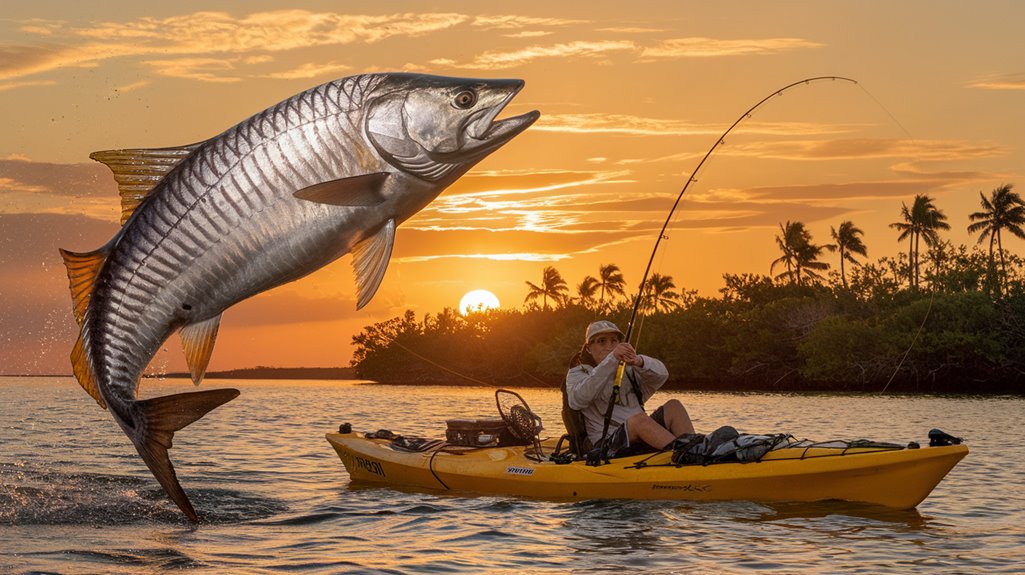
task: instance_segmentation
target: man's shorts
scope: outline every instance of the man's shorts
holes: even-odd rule
[[[625,422],[613,431],[609,437],[608,442],[609,447],[608,454],[611,458],[613,456],[620,457],[659,450],[640,440],[631,444],[626,422]],[[660,406],[656,411],[651,414],[651,418],[661,426],[666,427],[664,419],[664,406]]]

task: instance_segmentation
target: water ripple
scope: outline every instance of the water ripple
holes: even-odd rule
[[[811,439],[868,437],[886,441],[922,441],[929,428],[939,423],[953,433],[970,435],[972,452],[917,510],[899,511],[839,502],[805,503],[610,501],[551,502],[508,497],[481,497],[353,484],[322,435],[349,420],[359,429],[391,429],[409,435],[438,436],[448,417],[474,417],[495,410],[491,389],[374,387],[341,382],[231,382],[243,395],[177,434],[172,457],[182,483],[206,522],[190,526],[152,478],[117,427],[74,382],[19,378],[14,386],[0,383],[0,405],[18,405],[0,412],[0,572],[135,575],[184,570],[193,575],[300,573],[328,574],[495,573],[793,573],[797,574],[914,573],[1021,573],[1020,551],[1025,545],[1025,446],[1006,440],[1007,430],[1018,428],[1025,401],[1014,398],[952,398],[770,394],[663,394],[684,401],[701,430],[728,423],[740,429],[788,431]],[[557,391],[530,389],[521,393],[551,429],[557,427],[561,402]],[[191,390],[191,383],[144,381],[148,396]]]

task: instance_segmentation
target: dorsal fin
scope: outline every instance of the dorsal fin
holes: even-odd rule
[[[221,316],[220,314],[201,322],[188,325],[180,330],[181,339],[193,383],[198,386],[204,377],[214,346]]]
[[[391,254],[393,245],[396,225],[394,219],[389,219],[375,234],[364,239],[357,244],[352,251],[353,255],[352,265],[356,276],[358,290],[357,309],[361,309],[372,299],[384,277]]]
[[[122,202],[122,211],[121,220],[122,226],[159,181],[179,163],[202,144],[203,142],[184,146],[154,149],[131,149],[98,151],[91,154],[90,158],[105,164],[110,168],[118,184]]]
[[[76,322],[81,325],[95,284],[96,278],[108,254],[108,250],[106,246],[95,251],[86,253],[77,253],[60,249],[67,271]]]

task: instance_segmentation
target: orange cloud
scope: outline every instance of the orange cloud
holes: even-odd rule
[[[554,237],[551,231],[507,230],[499,231],[477,230],[420,230],[399,227],[392,257],[401,262],[419,262],[447,258],[459,258],[538,261],[555,261],[566,258],[575,253],[590,252],[634,237],[637,233],[625,230],[605,231],[585,231],[569,233],[560,233]]]
[[[106,222],[118,222],[120,209],[116,186],[105,167],[99,164],[55,164],[16,159],[0,160],[0,214],[38,214],[79,215]]]
[[[998,76],[985,78],[974,81],[968,84],[968,87],[992,90],[1025,90],[1025,75],[1021,74]]]
[[[179,58],[168,60],[149,60],[144,62],[155,70],[157,74],[170,77],[217,83],[229,83],[241,81],[241,77],[224,74],[235,69],[234,61],[227,59],[203,58]]]
[[[587,113],[589,114],[546,114],[532,127],[532,131],[543,131],[565,133],[604,133],[645,136],[674,136],[719,135],[728,127],[724,124],[700,124],[679,120],[652,118],[622,114]],[[840,124],[827,124],[800,122],[749,122],[734,130],[736,134],[752,134],[782,136],[794,136],[825,135],[853,132],[859,126]]]
[[[127,22],[100,22],[86,28],[70,28],[62,23],[37,20],[30,26],[23,26],[21,32],[33,35],[64,39],[66,45],[26,46],[8,46],[0,49],[0,80],[13,79],[67,67],[96,66],[111,58],[158,56],[159,60],[154,61],[158,70],[168,75],[206,81],[234,81],[221,79],[215,71],[231,69],[232,59],[211,59],[209,54],[246,54],[254,52],[275,52],[319,46],[377,42],[395,36],[418,36],[453,27],[471,21],[469,16],[451,13],[378,15],[372,16],[309,12],[304,10],[278,10],[251,14],[240,19],[223,12],[200,12],[161,19],[143,18]],[[169,62],[177,56],[202,56],[176,65]],[[213,68],[214,72],[203,72],[202,67]]]
[[[863,138],[859,139],[771,141],[728,145],[720,148],[720,153],[730,155],[791,160],[839,160],[893,158],[909,158],[933,161],[953,161],[995,157],[1004,155],[1008,152],[1004,147],[994,144],[981,144],[952,140],[904,140]]]
[[[798,38],[779,38],[724,40],[699,37],[667,40],[656,46],[644,48],[640,55],[641,61],[648,61],[662,59],[697,58],[737,56],[764,55],[799,49],[817,48],[824,45],[817,42]]]
[[[472,22],[473,26],[482,28],[486,30],[495,29],[518,29],[528,27],[562,27],[587,23],[587,20],[532,17],[520,15],[491,15],[489,16],[475,16]]]
[[[472,62],[459,66],[466,68],[491,69],[503,69],[521,66],[539,59],[554,58],[573,58],[577,57],[594,58],[600,58],[616,52],[631,52],[636,50],[636,45],[630,41],[607,40],[609,41],[576,41],[545,46],[533,46],[511,51],[488,51],[475,57]]]

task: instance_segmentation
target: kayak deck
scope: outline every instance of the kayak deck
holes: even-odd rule
[[[441,443],[423,451],[412,451],[399,448],[389,439],[372,439],[358,433],[328,433],[327,440],[335,448],[352,480],[419,488],[549,499],[622,499],[797,501],[847,500],[903,509],[915,508],[968,452],[967,445],[899,449],[874,447],[797,447],[772,450],[756,462],[677,466],[671,462],[671,452],[623,457],[599,466],[588,466],[583,460],[562,464],[547,460],[537,460],[531,447],[462,447]],[[545,456],[555,449],[554,439],[542,443]]]

